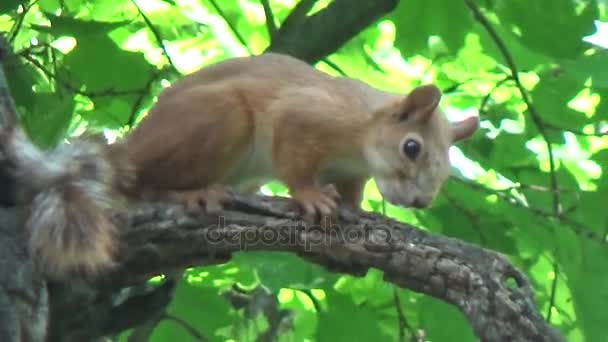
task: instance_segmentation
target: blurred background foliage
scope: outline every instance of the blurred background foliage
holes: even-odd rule
[[[403,209],[384,203],[373,182],[368,182],[362,208],[380,212],[430,231],[468,241],[504,253],[529,276],[535,287],[537,304],[548,320],[562,331],[569,341],[606,341],[608,290],[607,206],[608,178],[601,173],[608,164],[608,137],[604,136],[608,114],[608,45],[606,2],[581,0],[401,0],[397,8],[373,24],[315,66],[331,74],[347,74],[384,89],[404,92],[421,83],[435,82],[446,92],[443,105],[451,119],[480,114],[482,130],[471,140],[454,147],[450,153],[456,169],[433,208],[424,211]],[[144,117],[159,92],[178,77],[225,58],[262,53],[271,41],[263,6],[270,8],[278,27],[298,1],[285,0],[1,0],[0,5],[0,31],[5,33],[17,56],[4,67],[26,129],[38,145],[47,147],[84,132],[103,132],[110,141],[119,138]],[[174,300],[152,333],[152,341],[248,341],[267,338],[283,341],[353,341],[386,340],[475,341],[471,328],[456,309],[434,299],[395,287],[383,281],[381,272],[372,269],[363,279],[333,274],[294,256],[277,253],[245,253],[222,265],[189,269],[176,292]],[[478,5],[488,21],[484,27],[472,14],[466,2]],[[263,193],[287,195],[281,184],[271,183],[261,189]],[[310,13],[323,10],[331,0],[317,0]],[[131,334],[129,330],[120,336],[121,341]]]

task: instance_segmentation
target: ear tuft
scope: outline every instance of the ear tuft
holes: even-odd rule
[[[468,138],[474,134],[479,127],[479,117],[473,116],[474,117],[469,117],[461,121],[452,123],[452,140],[454,143]]]
[[[400,115],[400,120],[406,120],[413,114],[417,114],[423,117],[428,117],[438,106],[443,93],[441,91],[437,86],[430,84],[414,88],[403,101],[402,109]]]

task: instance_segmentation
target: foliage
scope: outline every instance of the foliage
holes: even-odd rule
[[[444,106],[452,119],[480,113],[483,127],[475,138],[450,151],[457,170],[432,209],[418,212],[384,204],[373,182],[368,182],[363,208],[378,211],[431,231],[471,242],[505,253],[534,283],[539,307],[570,341],[604,341],[607,319],[599,304],[608,302],[608,249],[605,245],[608,213],[603,202],[608,196],[608,179],[601,173],[608,164],[608,138],[603,135],[608,115],[608,35],[585,38],[604,28],[599,20],[606,20],[605,6],[589,0],[508,0],[478,1],[499,40],[473,17],[464,0],[402,0],[397,9],[356,36],[317,67],[335,75],[340,71],[385,89],[405,91],[420,83],[435,82],[446,91]],[[162,88],[182,74],[230,57],[263,52],[270,42],[262,3],[257,0],[220,1],[166,0],[3,0],[0,4],[0,31],[6,32],[18,57],[6,67],[9,83],[28,132],[37,143],[46,147],[85,131],[104,132],[110,140],[123,135],[142,118]],[[152,334],[152,341],[197,340],[198,333],[212,340],[252,340],[274,326],[282,341],[319,340],[394,340],[424,331],[429,341],[475,340],[464,317],[449,305],[384,283],[381,273],[373,269],[361,279],[330,273],[297,257],[269,252],[240,254],[228,264],[187,270],[167,314]],[[281,23],[294,7],[296,0],[270,0],[276,23]],[[279,183],[262,188],[267,193],[285,192]],[[318,0],[312,11],[322,10],[330,0]]]

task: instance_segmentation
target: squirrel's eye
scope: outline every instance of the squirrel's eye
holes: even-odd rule
[[[421,145],[418,141],[411,139],[407,139],[404,143],[402,147],[403,151],[406,156],[412,160],[415,160],[419,154],[421,150]]]

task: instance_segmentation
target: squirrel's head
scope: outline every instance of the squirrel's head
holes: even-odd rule
[[[453,144],[469,137],[478,129],[479,121],[477,117],[471,117],[459,122],[449,122],[439,107],[439,103],[442,95],[441,91],[434,85],[425,85],[416,88],[403,98],[385,106],[375,113],[375,121],[365,150],[365,154],[372,175],[382,195],[390,202],[394,204],[409,207],[423,208],[430,205],[450,173],[449,148]]]

